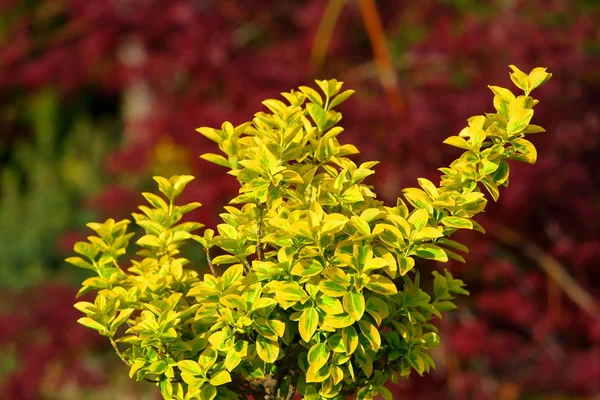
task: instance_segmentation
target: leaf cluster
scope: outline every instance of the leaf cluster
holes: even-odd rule
[[[423,290],[415,263],[419,259],[464,261],[465,245],[448,238],[459,229],[484,230],[473,218],[486,207],[485,190],[497,201],[500,186],[508,186],[509,160],[533,163],[537,158],[535,147],[525,136],[544,130],[530,123],[536,101],[528,94],[551,77],[542,67],[525,74],[513,66],[512,80],[525,94],[517,96],[507,89],[493,86],[495,113],[473,116],[459,134],[444,142],[464,150],[463,155],[443,169],[439,186],[426,179],[418,179],[419,188],[408,188],[393,207],[378,201],[374,189],[363,181],[374,172],[375,161],[358,165],[347,157],[358,152],[354,145],[339,143],[341,114],[334,109],[353,93],[336,80],[316,81],[321,92],[306,86],[282,95],[287,102],[269,99],[263,102],[269,112],[258,112],[252,122],[234,126],[226,121],[219,129],[199,128],[199,132],[216,143],[223,154],[204,154],[202,158],[227,168],[240,184],[239,195],[225,208],[216,231],[206,228],[201,235],[195,233],[202,224],[181,221],[182,216],[201,204],[174,205],[191,176],[156,177],[160,194],[143,193],[148,203],[132,216],[146,234],[137,240],[139,258],[125,264],[122,260],[133,234],[127,233],[128,221],[88,224],[98,234],[74,247],[81,256],[68,259],[72,264],[94,271],[97,275],[85,281],[81,292],[99,291],[94,303],[80,302],[75,306],[87,315],[79,321],[109,338],[119,355],[131,368],[131,377],[156,381],[165,399],[236,399],[245,394],[267,399],[290,399],[297,389],[305,399],[338,399],[355,392],[359,399],[393,398],[384,384],[415,371],[422,375],[435,366],[429,351],[440,341],[433,319],[454,308],[455,295],[467,295],[463,282],[450,274],[434,272],[433,291]],[[201,276],[180,253],[181,244],[197,241],[206,253],[212,273]],[[227,266],[222,276],[215,272]]]

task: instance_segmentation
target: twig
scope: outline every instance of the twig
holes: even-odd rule
[[[248,273],[249,273],[251,269],[251,265],[250,264],[246,258],[245,257],[242,261],[243,264],[245,268],[245,272]]]
[[[131,363],[127,360],[125,358],[119,349],[116,343],[113,338],[110,338],[110,340],[111,344],[119,357],[127,366],[131,367]]]
[[[392,61],[382,25],[381,19],[377,10],[374,0],[358,0],[361,12],[374,54],[375,61],[379,74],[379,78],[387,97],[388,102],[393,111],[401,115],[406,112],[406,106],[401,94],[395,70]]]
[[[522,249],[522,252],[529,258],[538,263],[539,267],[557,284],[574,303],[593,317],[599,317],[600,313],[595,300],[578,282],[574,280],[561,263],[549,254],[539,247],[525,238],[517,232],[504,225],[497,223],[491,233],[505,244]]]
[[[295,387],[290,384],[289,392],[288,393],[285,399],[286,400],[292,400],[296,390],[295,391]]]
[[[216,277],[218,276],[212,262],[212,257],[211,259],[210,253],[208,248],[205,248],[204,250],[206,254],[207,262],[211,271],[212,275]]]
[[[288,388],[288,393],[285,399],[286,400],[292,400],[296,392],[296,387],[297,375],[292,372],[294,371],[290,371],[290,380]]]

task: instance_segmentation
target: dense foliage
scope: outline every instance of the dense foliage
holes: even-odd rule
[[[132,214],[146,234],[136,241],[141,258],[127,268],[120,262],[134,233],[127,233],[128,220],[88,224],[98,234],[76,244],[75,251],[85,258],[71,257],[66,261],[98,274],[84,281],[81,293],[99,291],[94,302],[77,302],[76,307],[87,315],[78,322],[107,336],[136,379],[155,378],[165,399],[234,399],[246,394],[268,399],[291,399],[297,389],[305,399],[335,398],[356,393],[359,399],[373,399],[377,394],[393,399],[385,383],[409,376],[412,369],[422,375],[436,365],[428,351],[439,344],[438,329],[429,322],[454,307],[454,295],[467,293],[461,280],[434,272],[433,293],[422,290],[418,271],[412,274],[416,258],[465,261],[455,250],[468,251],[463,244],[446,238],[460,229],[484,230],[471,218],[486,208],[483,188],[497,201],[499,187],[508,185],[510,159],[534,164],[537,157],[535,146],[524,136],[545,130],[530,123],[536,101],[528,95],[552,76],[538,67],[528,75],[512,65],[511,79],[525,94],[517,96],[507,89],[491,85],[496,113],[474,116],[458,136],[452,136],[444,142],[466,151],[445,169],[439,187],[427,179],[419,178],[421,189],[407,188],[394,207],[385,206],[362,180],[373,174],[374,161],[357,165],[346,156],[358,153],[356,146],[339,144],[341,114],[334,109],[354,92],[341,91],[341,81],[316,81],[323,93],[306,86],[283,95],[290,105],[271,99],[262,102],[271,113],[258,112],[253,121],[236,127],[225,121],[220,130],[200,127],[199,132],[217,143],[225,156],[208,153],[201,158],[230,169],[242,187],[222,215],[217,233],[207,228],[201,237],[191,234],[203,226],[195,222],[180,222],[183,215],[201,204],[174,205],[192,176],[155,177],[162,195],[143,193],[150,206],[139,207],[143,214]],[[196,268],[180,255],[180,247],[190,238],[203,245],[212,273],[200,278]],[[219,277],[214,266],[233,264]],[[210,251],[216,246],[227,253],[211,258]],[[120,327],[126,324],[125,336],[117,335]],[[128,346],[122,353],[119,342]]]
[[[437,145],[447,133],[460,130],[466,117],[482,110],[488,82],[507,83],[504,65],[510,63],[530,67],[546,64],[556,75],[539,97],[544,104],[535,117],[551,128],[539,145],[545,156],[534,166],[513,165],[510,190],[504,194],[501,208],[490,204],[480,218],[492,235],[481,236],[463,230],[458,237],[470,250],[468,265],[448,262],[448,268],[467,282],[472,295],[459,301],[466,305],[437,324],[447,339],[433,354],[438,369],[425,378],[414,377],[390,388],[395,395],[427,400],[448,398],[507,399],[553,396],[581,399],[600,391],[600,322],[591,302],[572,303],[573,293],[562,287],[563,276],[549,275],[547,266],[558,265],[596,299],[599,295],[600,276],[594,262],[600,255],[598,188],[599,133],[598,111],[598,3],[590,0],[475,1],[469,0],[427,0],[416,2],[377,2],[406,107],[404,114],[394,115],[380,89],[372,53],[357,2],[345,2],[322,62],[316,65],[309,56],[317,44],[321,25],[331,25],[325,5],[335,1],[220,1],[192,2],[185,0],[118,2],[0,0],[0,168],[12,176],[3,187],[1,256],[10,255],[10,261],[2,264],[2,283],[29,284],[23,276],[37,277],[54,274],[66,249],[86,235],[75,227],[92,218],[93,212],[123,218],[135,205],[138,191],[147,189],[152,174],[193,174],[198,178],[189,184],[182,201],[201,198],[204,205],[192,215],[214,229],[217,210],[237,192],[237,183],[192,157],[189,148],[213,151],[193,130],[201,123],[216,124],[227,118],[236,123],[249,119],[259,101],[319,76],[338,76],[360,92],[341,107],[347,128],[344,137],[362,150],[357,160],[381,160],[377,174],[366,179],[388,203],[420,175],[433,180],[435,168],[452,160],[456,154]],[[54,351],[52,344],[62,340],[59,329],[39,329],[40,337],[30,352],[18,341],[50,317],[54,325],[63,318],[49,316],[70,308],[68,296],[52,296],[46,284],[19,295],[3,292],[1,314],[12,333],[1,337],[0,354],[15,364],[0,372],[0,386],[12,388],[7,398],[53,398],[43,386],[22,378],[28,375],[54,375],[56,362],[35,363]],[[29,104],[49,87],[57,89],[58,129],[52,146],[39,146]],[[91,147],[117,134],[123,140],[108,157]],[[56,299],[52,309],[24,301],[43,292]],[[86,372],[74,366],[64,370],[73,381]],[[86,162],[101,156],[106,171]],[[29,325],[18,323],[24,312],[32,317]],[[79,121],[77,131],[64,126],[67,121]],[[107,384],[116,389],[122,383],[112,379]],[[31,216],[27,204],[40,211]],[[58,238],[55,231],[71,230]]]

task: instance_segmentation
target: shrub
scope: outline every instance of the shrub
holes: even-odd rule
[[[466,150],[458,159],[443,169],[439,187],[427,179],[418,179],[420,188],[408,188],[393,208],[378,201],[372,187],[363,183],[378,162],[356,164],[346,157],[359,152],[352,144],[339,144],[341,114],[334,109],[353,93],[336,80],[316,81],[323,94],[309,87],[282,94],[289,104],[274,99],[262,102],[270,111],[257,113],[252,121],[236,127],[225,121],[220,130],[200,127],[197,131],[217,143],[224,155],[204,154],[202,158],[229,169],[241,184],[239,193],[221,215],[223,223],[198,235],[192,234],[203,224],[181,221],[184,214],[200,206],[199,202],[176,206],[176,200],[193,176],[155,177],[160,194],[142,193],[149,204],[132,217],[146,233],[135,242],[142,248],[126,270],[120,267],[133,233],[128,233],[129,220],[88,224],[98,234],[76,244],[75,251],[84,257],[68,258],[69,263],[98,273],[84,282],[80,294],[98,290],[95,302],[79,302],[74,306],[87,315],[78,322],[108,337],[122,360],[131,367],[129,376],[155,381],[165,399],[236,399],[247,395],[268,399],[291,399],[296,390],[306,399],[339,398],[344,394],[356,394],[361,399],[370,399],[379,394],[392,399],[384,383],[409,376],[412,370],[424,375],[435,365],[428,351],[440,343],[433,319],[454,308],[454,296],[468,294],[461,280],[434,271],[433,291],[423,290],[414,260],[421,258],[444,262],[450,258],[464,262],[465,245],[447,238],[460,229],[485,230],[473,219],[487,204],[483,188],[497,201],[499,186],[508,186],[510,159],[534,164],[537,151],[526,135],[545,131],[531,122],[536,102],[529,93],[551,77],[543,68],[536,68],[528,75],[512,65],[511,79],[525,94],[516,96],[508,89],[492,86],[496,113],[474,116],[457,136],[450,136],[444,143]],[[203,246],[211,273],[201,276],[180,253],[181,246],[191,239]],[[219,274],[222,265],[231,265]]]

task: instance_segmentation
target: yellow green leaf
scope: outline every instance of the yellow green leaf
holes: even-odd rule
[[[343,306],[345,310],[353,319],[357,321],[361,319],[363,315],[365,308],[365,302],[363,294],[356,292],[352,291],[346,293],[343,297]]]
[[[370,276],[370,282],[366,286],[366,288],[376,293],[387,295],[395,294],[397,293],[397,289],[394,283],[388,278],[382,275],[375,274]]]
[[[532,109],[523,109],[518,111],[512,116],[508,122],[507,127],[507,135],[511,136],[523,131],[527,127],[533,116],[534,112]]]
[[[272,340],[258,334],[256,342],[256,350],[259,357],[264,361],[268,363],[272,363],[276,361],[278,357],[280,349],[278,341]]]
[[[304,310],[302,314],[298,323],[298,327],[300,335],[304,341],[309,342],[314,334],[317,328],[319,320],[319,316],[317,310],[311,307]]]
[[[326,343],[317,343],[312,346],[308,352],[307,359],[309,363],[310,367],[316,370],[320,369],[322,366],[326,364],[329,359],[330,351]]]
[[[381,345],[381,338],[377,327],[366,321],[362,320],[358,322],[359,326],[362,333],[367,339],[371,345],[373,351],[377,352]]]
[[[346,355],[350,355],[354,352],[358,345],[359,340],[358,335],[354,327],[348,326],[342,329],[342,337],[344,345],[346,349]]]

